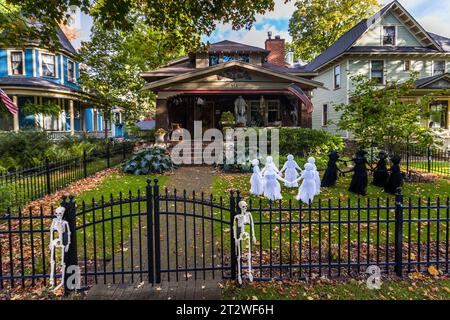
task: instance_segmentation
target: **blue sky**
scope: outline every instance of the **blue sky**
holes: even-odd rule
[[[274,11],[267,12],[263,15],[258,15],[252,30],[245,30],[235,31],[228,25],[219,24],[215,32],[209,37],[204,37],[204,41],[208,40],[212,43],[226,39],[262,47],[267,36],[267,32],[271,30],[274,35],[279,35],[289,41],[291,39],[288,32],[288,23],[293,11],[295,10],[295,0],[292,0],[285,4],[285,0],[275,0],[275,7]],[[432,32],[445,36],[450,37],[450,0],[400,0],[400,2],[416,19],[426,30]],[[91,18],[84,15],[77,22],[80,27],[79,38],[74,43],[77,48],[80,42],[89,39],[90,27],[92,24]],[[380,0],[382,4],[390,3],[390,0]]]

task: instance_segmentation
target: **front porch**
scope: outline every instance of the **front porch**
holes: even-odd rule
[[[19,109],[19,113],[13,116],[8,113],[4,113],[0,114],[0,132],[18,132],[22,130],[41,130],[47,132],[51,140],[59,140],[66,136],[91,136],[101,138],[105,137],[105,126],[108,137],[121,136],[122,130],[118,123],[113,122],[117,117],[114,113],[112,119],[105,119],[103,114],[100,110],[93,108],[74,97],[68,96],[52,96],[17,94],[8,94]],[[50,104],[58,106],[60,110],[59,115],[29,114],[24,112],[25,107],[28,103],[39,106]]]
[[[212,128],[221,129],[221,117],[224,112],[231,112],[235,117],[235,125],[253,127],[274,127],[279,126],[311,128],[311,114],[307,112],[305,106],[296,98],[287,92],[279,91],[256,91],[214,92],[183,93],[166,99],[157,99],[157,127],[172,129],[178,127],[184,128],[188,130],[192,133],[194,128],[194,121],[202,121],[204,131]],[[245,123],[236,119],[235,103],[241,96],[245,104]]]

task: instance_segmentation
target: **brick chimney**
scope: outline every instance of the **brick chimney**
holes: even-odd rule
[[[281,39],[281,37],[277,35],[273,40],[269,31],[268,38],[265,42],[265,49],[270,52],[269,53],[267,58],[267,62],[280,66],[285,66],[285,39]]]

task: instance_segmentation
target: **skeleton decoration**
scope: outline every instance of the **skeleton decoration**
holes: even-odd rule
[[[65,279],[65,266],[64,255],[68,250],[70,246],[70,242],[71,234],[68,222],[62,219],[65,212],[65,207],[58,207],[55,211],[55,217],[52,221],[50,232],[50,240],[51,262],[50,285],[56,291],[60,289],[64,285]],[[56,260],[55,262],[56,254],[56,250],[61,250],[61,282],[55,287],[55,282]]]
[[[253,282],[252,265],[251,245],[250,240],[256,245],[256,239],[255,235],[253,218],[251,213],[247,211],[247,203],[244,201],[240,201],[238,204],[242,212],[234,217],[233,232],[237,254],[238,272],[238,280],[239,284],[242,284],[241,266],[242,248],[242,242],[248,241],[247,251],[248,267],[248,278],[250,282]],[[250,225],[250,234],[245,229],[245,225]],[[249,237],[251,232],[251,238]]]

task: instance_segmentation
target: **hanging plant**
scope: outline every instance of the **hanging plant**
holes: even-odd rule
[[[54,116],[56,117],[60,115],[61,111],[61,109],[59,105],[53,102],[48,102],[44,104],[42,104],[26,103],[21,109],[24,115],[31,115],[40,114],[46,116]]]

